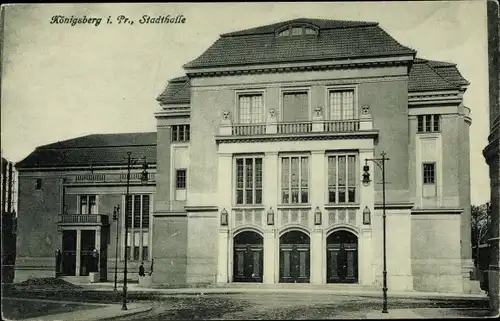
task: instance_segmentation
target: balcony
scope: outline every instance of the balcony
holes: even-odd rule
[[[90,225],[100,225],[100,226],[109,224],[109,219],[108,215],[96,214],[85,215],[81,214],[64,214],[59,216],[59,220],[58,225],[62,225],[66,226],[71,225],[77,225],[81,226]]]
[[[127,173],[88,173],[86,174],[80,174],[66,177],[66,183],[97,183],[102,184],[111,183],[126,184],[127,180]],[[130,173],[130,183],[132,184],[141,183],[141,173],[140,172],[136,173]],[[155,173],[148,173],[148,183],[155,182]]]
[[[224,112],[222,121],[219,128],[218,141],[251,138],[257,138],[262,139],[275,137],[326,136],[352,136],[367,135],[372,136],[377,135],[377,131],[373,129],[373,123],[370,111],[369,106],[364,106],[359,119],[331,120],[324,120],[321,108],[317,108],[311,121],[282,122],[278,121],[273,110],[271,110],[265,123],[237,124],[232,122],[229,112]]]

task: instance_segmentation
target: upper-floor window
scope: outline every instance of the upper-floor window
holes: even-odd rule
[[[417,116],[418,122],[418,127],[417,129],[418,133],[431,132],[439,132],[440,130],[440,119],[441,119],[440,115],[435,114],[433,115],[419,115]]]
[[[236,204],[241,205],[247,205],[262,204],[262,195],[263,191],[262,178],[262,157],[242,157],[240,158],[236,158]]]
[[[239,123],[243,124],[256,123],[263,123],[264,108],[263,103],[263,94],[242,94],[238,96],[238,113]]]
[[[173,125],[172,128],[172,142],[188,142],[190,139],[190,125],[188,124],[185,124],[181,125]]]
[[[307,121],[309,120],[309,98],[308,91],[296,91],[292,92],[287,92],[283,93],[282,112],[282,119],[284,122]]]
[[[357,114],[354,102],[354,89],[348,90],[333,90],[329,91],[329,110],[330,120],[340,120],[357,119]]]
[[[39,190],[42,189],[42,179],[38,178],[37,178],[35,182],[35,189]]]
[[[309,203],[309,164],[307,156],[293,156],[289,157],[281,157],[281,202],[284,204],[305,204]]]
[[[279,32],[278,35],[279,37],[288,36],[311,35],[315,35],[317,34],[317,30],[313,28],[305,26],[293,26],[285,29]]]
[[[82,195],[78,198],[80,199],[79,204],[79,213],[82,214],[86,215],[93,214],[97,214],[97,199],[96,195]]]
[[[328,202],[333,204],[346,203],[356,203],[356,155],[332,155],[328,157]]]
[[[435,163],[424,163],[423,166],[423,184],[435,184],[436,179],[435,174]]]
[[[150,209],[150,195],[129,195],[126,199],[126,223],[128,227],[128,238],[126,252],[127,250],[127,257],[131,260],[148,260],[149,254],[148,246]]]
[[[177,169],[176,172],[176,189],[186,189],[186,169]]]

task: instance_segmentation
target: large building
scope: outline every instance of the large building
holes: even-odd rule
[[[478,282],[469,280],[473,265],[471,254],[469,134],[470,109],[462,103],[468,84],[453,63],[417,58],[416,51],[397,42],[376,23],[310,19],[297,19],[225,34],[198,58],[184,65],[185,76],[172,79],[158,98],[157,134],[92,135],[40,147],[17,166],[20,173],[19,227],[18,278],[39,274],[37,267],[52,274],[55,250],[62,247],[64,275],[83,275],[87,254],[95,248],[100,250],[102,279],[113,277],[115,248],[118,243],[119,268],[123,265],[124,210],[118,220],[119,243],[115,241],[117,226],[111,220],[114,206],[127,204],[130,233],[127,246],[132,262],[145,261],[146,267],[154,259],[153,283],[157,286],[187,286],[243,282],[266,283],[356,283],[362,286],[382,286],[383,229],[382,212],[386,212],[388,286],[391,291],[413,290],[468,293],[479,290]],[[134,184],[127,202],[123,179],[126,151],[130,149],[135,157],[146,156],[155,175],[144,185]],[[384,185],[380,166],[368,159],[379,158],[383,151],[387,154]]]

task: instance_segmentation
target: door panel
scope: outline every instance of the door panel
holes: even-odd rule
[[[234,250],[234,260],[233,277],[235,282],[262,282],[263,262],[263,246],[259,244],[236,244]]]
[[[309,244],[281,244],[280,249],[280,282],[285,283],[308,283],[310,274],[310,255]]]
[[[76,230],[63,230],[62,254],[62,271],[63,275],[72,276],[76,275],[76,238],[77,238],[76,234]]]
[[[358,271],[357,244],[347,243],[335,243],[327,245],[327,282],[332,283],[354,283],[358,281]]]

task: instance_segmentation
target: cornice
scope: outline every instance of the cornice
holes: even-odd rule
[[[318,70],[332,70],[337,69],[360,68],[392,67],[401,66],[407,66],[412,58],[399,57],[401,60],[394,59],[392,60],[380,60],[376,61],[362,60],[357,61],[353,60],[332,61],[307,63],[299,63],[277,64],[269,66],[232,66],[220,68],[214,68],[192,69],[186,68],[186,73],[191,77],[211,77],[233,75],[258,74],[292,72],[298,72]]]
[[[183,207],[186,211],[187,212],[215,212],[219,210],[218,206],[214,205],[187,205]]]
[[[154,217],[185,217],[187,216],[187,212],[183,211],[155,211],[153,214]]]
[[[190,109],[188,106],[187,108],[177,109],[162,110],[154,113],[155,118],[165,118],[184,117],[189,117],[190,115]]]
[[[418,208],[416,209],[412,209],[411,214],[414,215],[432,215],[451,214],[462,214],[464,210],[463,208]]]
[[[89,164],[84,166],[74,166],[40,167],[30,167],[15,169],[19,172],[53,172],[57,173],[57,172],[80,171],[84,171],[88,172],[91,171]],[[124,164],[125,165],[110,165],[96,166],[92,166],[92,171],[109,170],[126,170],[128,165]],[[136,165],[132,165],[131,168],[133,170],[142,168],[142,164],[138,164]],[[148,169],[152,168],[156,169],[156,163],[148,163]]]
[[[411,209],[414,207],[414,203],[410,202],[388,202],[385,204],[385,208],[388,209],[392,210],[395,209]],[[377,209],[383,209],[384,207],[382,203],[375,203],[374,208]]]
[[[367,130],[365,131],[348,132],[338,133],[324,133],[319,132],[307,133],[285,134],[270,134],[246,136],[221,136],[219,135],[215,136],[216,141],[219,145],[220,143],[265,142],[292,141],[312,141],[321,140],[344,139],[373,139],[378,137],[379,130]]]

